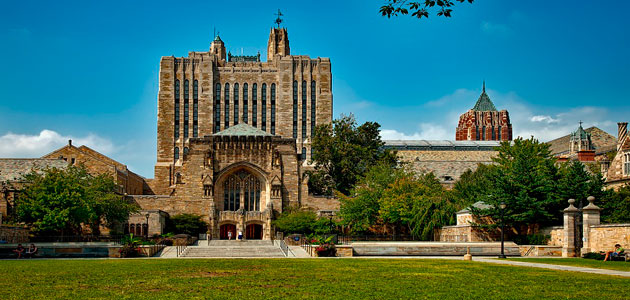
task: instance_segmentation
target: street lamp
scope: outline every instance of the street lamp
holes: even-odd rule
[[[149,222],[149,215],[150,217],[149,213],[146,213],[145,216],[146,220],[146,224],[145,235],[147,240],[148,240],[148,236]]]
[[[503,202],[502,201],[499,205],[500,210],[501,226],[501,253],[499,257],[505,259],[506,257],[504,253],[504,211],[506,207],[506,204]]]

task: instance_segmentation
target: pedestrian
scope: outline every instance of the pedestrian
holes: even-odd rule
[[[231,240],[232,238],[232,231],[231,230],[227,232],[229,233],[227,234],[228,236],[228,240]]]
[[[24,253],[25,249],[22,245],[21,243],[19,244],[18,244],[17,248],[12,251],[16,253],[18,259],[22,258],[22,254]]]
[[[242,231],[239,231],[238,234],[238,240],[241,241],[242,241],[243,237],[243,235]]]

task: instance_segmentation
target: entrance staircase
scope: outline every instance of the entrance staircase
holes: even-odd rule
[[[201,258],[220,258],[253,257],[283,258],[286,257],[283,251],[278,245],[274,245],[273,241],[265,240],[245,240],[241,241],[233,240],[212,240],[208,242],[203,240],[198,242],[198,245],[192,246],[188,246],[178,257]]]

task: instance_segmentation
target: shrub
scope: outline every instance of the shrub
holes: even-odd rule
[[[179,234],[187,234],[193,236],[198,236],[198,234],[207,232],[208,224],[202,220],[202,216],[197,215],[193,214],[180,214],[170,218],[170,231]]]
[[[583,258],[588,259],[603,260],[605,257],[606,256],[600,253],[594,252],[590,252],[583,255]]]
[[[282,232],[289,233],[296,233],[307,234],[313,232],[313,225],[317,220],[317,216],[314,212],[310,211],[300,210],[289,210],[282,213],[273,223],[277,230]]]
[[[519,245],[546,245],[550,238],[550,235],[538,234],[532,234],[528,235],[524,235],[514,236],[513,239],[514,242]]]

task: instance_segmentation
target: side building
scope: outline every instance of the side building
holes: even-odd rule
[[[630,185],[630,138],[628,135],[628,122],[620,122],[618,125],[618,135],[616,149],[616,153],[611,161],[606,174],[606,187],[609,188],[616,189],[625,185]]]

